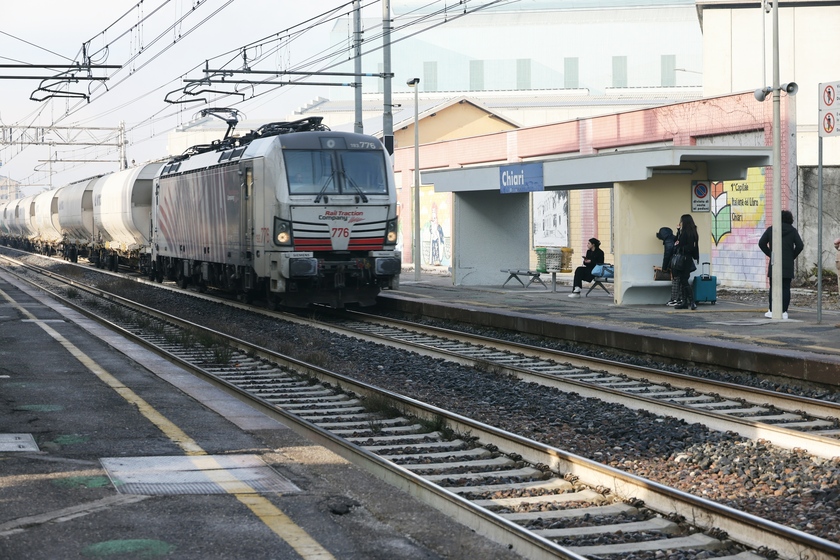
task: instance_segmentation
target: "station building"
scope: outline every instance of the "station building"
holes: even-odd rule
[[[20,186],[18,182],[4,176],[0,176],[0,204],[16,199],[20,197]]]

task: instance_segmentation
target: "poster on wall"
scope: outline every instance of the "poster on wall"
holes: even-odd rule
[[[715,272],[719,282],[731,287],[754,289],[765,289],[767,285],[767,260],[763,253],[758,249],[757,242],[766,227],[765,219],[766,209],[766,182],[763,168],[749,168],[745,180],[710,182],[712,204],[711,223],[711,256]]]
[[[451,244],[451,226],[452,222],[451,207],[452,193],[434,193],[434,186],[422,186],[421,191],[420,219],[421,229],[421,255],[423,266],[438,267],[442,269],[449,269],[452,263]]]
[[[532,217],[533,229],[533,242],[535,247],[567,247],[569,243],[569,192],[565,190],[538,192],[533,193],[533,213]]]

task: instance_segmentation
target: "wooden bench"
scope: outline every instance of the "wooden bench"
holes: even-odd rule
[[[606,283],[613,284],[614,280],[614,277],[594,277],[591,282],[592,283],[585,295],[587,298],[591,291],[597,287],[601,287],[608,295],[612,295],[610,291],[603,285]]]
[[[537,271],[517,269],[502,269],[499,271],[510,274],[502,286],[503,287],[512,279],[516,279],[522,286],[526,288],[534,283],[540,284],[547,289],[549,288],[540,277],[541,273]],[[529,277],[528,283],[526,285],[519,276],[525,276]]]

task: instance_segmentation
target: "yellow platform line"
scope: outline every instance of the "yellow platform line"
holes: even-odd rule
[[[188,456],[204,456],[208,455],[194,440],[138,395],[124,385],[66,338],[17,303],[1,288],[0,293],[15,309],[28,318],[64,347],[69,353],[128,402],[136,406],[140,413],[159,428],[168,438],[182,448]],[[233,485],[229,483],[221,486],[247,507],[271,530],[306,560],[334,560],[334,556],[325,549],[304,530],[267,499],[256,492],[251,486],[244,482]],[[216,467],[221,468],[215,461],[208,457],[202,457],[202,461],[214,463]],[[211,470],[205,473],[212,479],[215,471]]]

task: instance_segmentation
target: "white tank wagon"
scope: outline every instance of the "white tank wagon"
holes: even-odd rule
[[[9,223],[8,225],[9,219],[7,216],[7,208],[11,202],[2,202],[0,205],[0,239],[5,243],[10,232]]]
[[[90,258],[98,267],[114,270],[121,264],[130,268],[142,268],[145,272],[149,257],[153,180],[163,163],[155,162],[100,177],[93,184],[94,253]]]
[[[153,277],[174,279],[183,287],[193,283],[201,289],[212,286],[237,292],[245,299],[265,298],[270,308],[279,305],[303,307],[316,302],[341,307],[348,303],[373,304],[380,289],[398,289],[401,258],[395,248],[397,233],[396,192],[388,153],[377,138],[364,135],[329,131],[317,117],[288,123],[271,123],[241,138],[229,138],[198,149],[165,165],[156,181],[153,235]]]
[[[32,206],[34,230],[31,240],[34,250],[42,254],[51,255],[60,251],[62,247],[62,235],[60,231],[58,207],[58,198],[61,188],[46,191],[35,195]]]
[[[7,225],[9,229],[9,245],[24,250],[32,250],[32,239],[35,234],[33,219],[34,213],[33,205],[35,196],[29,196],[24,198],[11,201],[8,203],[6,211],[8,218]]]
[[[12,217],[14,213],[13,205],[15,201],[0,202],[0,244],[5,245],[9,245],[11,242],[12,228]]]
[[[94,235],[93,186],[101,176],[97,176],[69,184],[62,188],[58,195],[58,203],[59,225],[63,238],[64,255],[67,260],[78,262],[78,256],[89,257]]]
[[[19,199],[14,199],[1,204],[0,207],[0,239],[3,245],[13,245],[15,241],[17,232],[14,223],[14,218]]]

